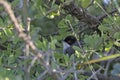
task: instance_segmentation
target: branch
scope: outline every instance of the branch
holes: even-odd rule
[[[104,18],[108,17],[108,15],[112,15],[116,12],[118,12],[117,8],[116,10],[115,8],[114,10],[106,14],[105,14],[98,16],[98,19],[102,22]]]
[[[105,76],[105,75],[100,73],[96,73],[96,78],[97,76],[98,80],[120,80],[120,77],[118,76]],[[90,76],[94,73],[88,72],[84,72],[84,74],[82,75]],[[93,80],[94,80],[94,79],[93,78]]]
[[[0,0],[0,4],[4,7],[9,16],[14,24],[14,27],[18,33],[18,36],[24,40],[26,44],[28,44],[36,56],[40,58],[42,63],[44,64],[44,61],[42,59],[43,56],[42,51],[38,51],[38,50],[29,36],[26,36],[28,35],[24,33],[22,29],[21,29],[19,24],[14,14],[13,10],[12,10],[10,5],[5,1],[4,0]]]
[[[117,10],[117,9],[112,11],[107,14],[106,13],[97,17],[91,14],[86,11],[84,11],[86,10],[81,7],[79,7],[75,4],[74,0],[67,1],[63,3],[60,1],[62,0],[56,0],[55,4],[56,3],[58,5],[62,4],[62,7],[63,9],[71,15],[77,18],[80,22],[84,22],[85,23],[91,28],[97,28],[103,20],[105,18],[108,16],[109,13],[110,15],[118,11]],[[95,0],[91,0],[93,1]]]
[[[73,1],[69,2],[71,1],[63,3],[62,7],[65,11],[67,11],[70,15],[74,16],[80,21],[88,24],[88,26],[89,24],[91,28],[98,26],[100,22],[98,18],[92,15],[85,11],[82,7],[79,7],[76,5],[75,4]],[[60,0],[56,0],[56,4],[59,5],[61,3],[63,2],[60,2]]]
[[[45,52],[42,51],[37,49],[37,47],[36,47],[31,39],[31,37],[24,33],[22,29],[21,29],[19,24],[14,14],[13,10],[12,10],[10,5],[5,1],[4,0],[0,0],[0,3],[5,9],[12,21],[14,25],[14,27],[18,33],[18,36],[22,39],[23,39],[24,42],[28,45],[29,45],[29,46],[33,52],[34,56],[35,54],[37,58],[38,57],[41,64],[48,70],[50,71],[48,73],[53,77],[54,77],[55,80],[59,80],[58,75],[54,72],[50,66],[51,65],[48,65],[46,64],[44,59],[42,58],[49,53]]]

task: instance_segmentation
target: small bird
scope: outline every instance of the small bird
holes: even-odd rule
[[[72,46],[76,44],[77,40],[75,37],[70,35],[71,36],[67,36],[63,41],[63,52],[64,54],[68,54],[70,56],[75,53],[75,50],[71,47],[74,47]]]

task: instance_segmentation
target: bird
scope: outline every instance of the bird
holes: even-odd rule
[[[74,51],[73,47],[76,43],[77,41],[76,37],[75,37],[71,35],[67,36],[63,41],[63,52],[64,54],[68,54],[70,56],[75,53],[75,49]]]

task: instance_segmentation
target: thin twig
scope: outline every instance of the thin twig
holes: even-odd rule
[[[97,72],[98,74],[102,68],[101,66],[97,71],[92,74],[87,80],[90,80],[94,77],[98,80],[97,75],[96,77]]]
[[[20,26],[16,18],[12,9],[11,8],[11,7],[6,1],[2,0],[0,2],[1,6],[2,4],[3,6],[6,10],[6,11],[14,24],[14,27],[18,33],[19,37],[23,39],[28,45],[29,43],[30,48],[33,50],[34,54],[38,54],[39,53],[38,50],[32,41],[31,38],[28,37],[23,31],[20,27]],[[41,52],[38,56],[41,57],[43,56]]]
[[[37,79],[38,80],[43,80],[43,75],[44,77],[47,73],[47,70],[46,70],[41,74],[40,75]]]
[[[5,1],[4,0],[0,0],[0,4],[4,7],[9,16],[14,24],[14,27],[18,33],[18,36],[22,39],[23,39],[24,42],[29,45],[29,46],[33,52],[34,56],[35,54],[37,58],[38,57],[41,64],[46,68],[48,66],[48,69],[46,70],[50,70],[49,74],[52,76],[54,76],[52,77],[58,80],[59,80],[58,74],[57,74],[54,72],[53,72],[51,67],[47,65],[46,66],[45,62],[43,58],[46,53],[47,52],[44,52],[40,50],[36,49],[38,48],[36,47],[31,39],[31,37],[30,37],[25,33],[23,31],[20,27],[20,26],[14,14],[13,10],[12,10],[10,5]]]

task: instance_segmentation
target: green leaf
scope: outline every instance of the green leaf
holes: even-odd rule
[[[116,39],[120,39],[120,32],[116,32],[114,35],[115,40]]]
[[[22,75],[16,75],[15,78],[15,80],[23,80]]]
[[[83,8],[87,8],[91,2],[91,0],[81,0],[81,4]]]
[[[0,57],[0,67],[2,64],[2,57]]]
[[[100,25],[99,28],[101,31],[111,31],[110,27],[104,26],[105,25]]]
[[[55,43],[56,45],[57,41],[56,39],[52,39],[54,40],[50,40],[52,41],[48,44],[49,48],[55,50],[56,46],[55,48]]]
[[[84,41],[86,45],[87,46],[92,49],[98,49],[102,42],[101,43],[101,38],[98,36],[100,35],[95,35],[97,34],[90,36],[86,35],[84,39]],[[100,44],[98,41],[100,40]]]
[[[78,66],[89,64],[95,63],[98,62],[107,60],[115,58],[120,57],[120,53],[116,54],[108,56],[102,57],[98,59],[94,59],[89,61],[78,64]]]
[[[120,47],[120,39],[119,39],[115,41],[114,44],[119,47]]]
[[[112,69],[111,73],[113,75],[119,76],[120,74],[120,63],[116,63],[113,67],[113,71]]]

